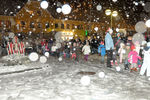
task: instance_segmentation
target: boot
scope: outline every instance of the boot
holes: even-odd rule
[[[125,70],[129,69],[127,64],[124,65]]]
[[[130,72],[133,72],[134,68],[132,68],[131,67]]]
[[[113,60],[111,60],[111,66],[113,66]]]
[[[138,71],[137,68],[133,68],[135,69],[133,70],[137,72]]]
[[[115,65],[118,66],[117,60],[116,62],[115,60]]]

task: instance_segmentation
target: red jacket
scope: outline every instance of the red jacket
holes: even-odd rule
[[[133,63],[137,63],[139,58],[140,60],[141,58],[136,51],[131,51],[128,55],[128,62]]]

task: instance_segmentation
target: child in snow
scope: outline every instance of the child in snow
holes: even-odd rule
[[[132,51],[130,51],[130,53],[128,55],[128,61],[131,65],[131,69],[130,67],[131,73],[133,71],[137,71],[137,67],[138,59],[142,59],[141,58],[138,53],[137,53],[135,48],[134,47]]]
[[[87,43],[86,41],[86,45],[83,46],[82,51],[84,55],[84,60],[87,61],[88,59],[88,57],[91,52],[90,46],[88,41]]]
[[[56,57],[57,56],[57,52],[58,46],[57,48],[56,43],[54,43],[51,49],[51,53],[53,57],[54,55]]]
[[[140,75],[144,75],[145,71],[146,73],[146,76],[150,76],[150,41],[149,43],[148,41],[147,46],[144,50],[144,57],[142,66],[140,71]],[[146,72],[146,71],[147,71],[148,72]]]
[[[126,51],[125,52],[125,47],[124,43],[120,43],[120,47],[118,51],[120,64],[121,64],[123,59],[124,59],[124,55]]]
[[[68,41],[65,46],[64,51],[65,52],[64,55],[65,59],[66,57],[69,58],[70,58],[70,51],[71,43],[70,45],[71,41],[70,43]]]
[[[116,67],[118,65],[117,60],[117,51],[115,46],[114,49],[112,53],[112,57],[111,64],[113,66],[115,62]]]
[[[102,42],[101,40],[100,46],[98,48],[98,52],[101,53],[101,63],[104,63],[104,57],[106,54],[106,50],[104,44],[103,40]]]
[[[71,57],[72,59],[76,59],[76,52],[77,48],[76,47],[76,43],[74,42],[72,47],[71,50],[71,55],[72,53]]]
[[[125,51],[124,58],[125,58],[124,61],[124,66],[125,70],[129,69],[129,68],[128,55],[131,50],[130,48],[130,44],[128,43],[127,42],[125,49],[126,53]]]

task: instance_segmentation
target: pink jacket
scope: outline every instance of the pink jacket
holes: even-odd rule
[[[128,55],[128,62],[133,63],[137,63],[138,59],[142,59],[141,58],[136,51],[131,51]]]

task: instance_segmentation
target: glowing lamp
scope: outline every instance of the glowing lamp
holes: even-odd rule
[[[116,17],[118,14],[118,12],[117,11],[113,11],[112,14],[112,16]]]
[[[108,8],[105,12],[106,15],[110,15],[111,14],[111,10],[109,9]]]

